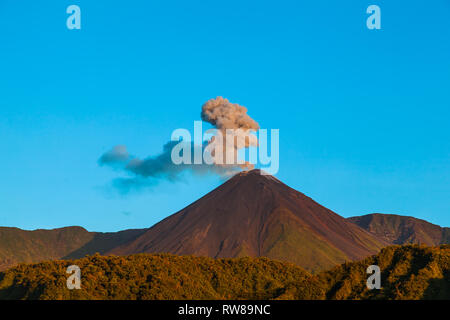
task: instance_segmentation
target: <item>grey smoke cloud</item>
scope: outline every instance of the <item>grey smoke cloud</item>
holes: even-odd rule
[[[214,174],[225,178],[243,169],[252,169],[252,165],[248,163],[240,164],[231,164],[213,163],[212,165],[204,163],[200,164],[174,164],[171,155],[173,147],[182,143],[191,151],[191,155],[195,153],[195,149],[200,148],[202,153],[206,147],[218,142],[213,138],[199,146],[190,141],[170,141],[165,144],[160,154],[142,159],[132,156],[124,145],[117,145],[102,155],[98,161],[100,165],[110,166],[123,171],[128,177],[115,179],[112,184],[122,193],[126,193],[134,189],[140,189],[153,186],[162,180],[175,181],[181,179],[182,172],[189,171],[197,175]],[[202,106],[201,119],[211,124],[225,135],[227,129],[240,129],[237,134],[237,142],[223,142],[223,155],[212,155],[222,157],[231,150],[237,158],[237,152],[240,148],[258,145],[256,137],[249,139],[247,134],[252,130],[258,130],[260,125],[247,114],[247,109],[240,105],[231,103],[222,97],[218,97],[208,101]]]
[[[124,164],[130,160],[130,156],[125,145],[117,145],[107,152],[102,155],[98,161],[100,165],[108,165],[112,166]]]

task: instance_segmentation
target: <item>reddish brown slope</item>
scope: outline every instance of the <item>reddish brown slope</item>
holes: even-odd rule
[[[114,249],[108,253],[121,254],[167,252],[184,255],[188,254],[215,257],[262,256],[293,262],[311,271],[315,271],[330,267],[346,260],[356,260],[378,252],[387,243],[317,203],[303,194],[287,186],[272,176],[261,175],[259,169],[240,173],[216,189],[184,209],[158,223],[133,241]]]
[[[450,228],[445,228],[435,225],[423,220],[412,217],[389,214],[382,214],[377,213],[361,216],[348,218],[348,220],[354,223],[379,237],[396,244],[425,244],[431,246],[450,243]]]

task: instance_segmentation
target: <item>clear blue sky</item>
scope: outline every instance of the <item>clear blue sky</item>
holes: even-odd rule
[[[167,0],[137,1],[30,1],[0,0],[0,225],[31,229],[81,225],[90,230],[108,231],[149,226],[187,205],[220,184],[216,177],[187,177],[183,183],[162,183],[149,190],[124,196],[114,192],[108,185],[119,173],[97,165],[98,157],[114,145],[125,144],[132,153],[142,158],[159,153],[175,128],[192,128],[193,120],[200,120],[201,104],[219,95],[247,107],[251,116],[264,128],[280,128],[280,164],[279,179],[345,217],[376,212],[410,215],[450,227],[450,4],[449,0],[419,1],[174,1]],[[382,30],[367,30],[365,9],[371,4],[380,5],[382,15]],[[66,7],[72,4],[80,5],[82,13],[82,30],[66,29]]]

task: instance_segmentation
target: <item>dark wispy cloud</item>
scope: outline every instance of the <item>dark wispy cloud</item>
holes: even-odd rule
[[[232,152],[234,158],[237,159],[237,153],[239,149],[257,145],[257,140],[255,136],[249,136],[249,131],[259,129],[259,125],[247,113],[247,109],[237,104],[233,104],[221,97],[217,97],[208,101],[203,105],[201,115],[202,120],[210,123],[224,136],[227,129],[239,129],[236,140],[220,142],[220,154],[211,153],[211,164],[203,162],[199,164],[189,163],[175,164],[172,159],[172,151],[175,146],[181,146],[181,158],[184,152],[189,152],[189,158],[196,153],[204,154],[205,148],[217,145],[219,140],[212,139],[199,146],[190,141],[170,141],[165,144],[161,153],[144,159],[132,156],[124,145],[117,145],[102,155],[98,161],[99,165],[112,167],[123,171],[128,176],[115,179],[112,184],[122,193],[127,193],[132,190],[137,190],[153,186],[162,180],[173,181],[180,180],[183,172],[189,171],[197,175],[214,174],[224,178],[244,169],[250,169],[254,166],[246,162],[226,164],[222,161],[228,152]]]
[[[198,147],[202,153],[207,144],[206,142],[203,146],[195,146],[192,142],[188,142],[169,141],[163,146],[163,150],[160,154],[142,159],[131,156],[123,146],[117,146],[105,153],[99,160],[99,164],[110,166],[116,169],[120,169],[129,176],[114,179],[112,183],[114,187],[118,189],[120,193],[125,194],[131,191],[137,191],[151,187],[157,184],[162,180],[174,182],[182,180],[182,174],[188,171],[197,175],[214,174],[219,176],[225,178],[239,171],[239,168],[235,166],[221,166],[209,165],[204,163],[200,164],[174,164],[171,157],[172,150],[175,145],[184,144],[185,150],[189,149],[192,156]]]

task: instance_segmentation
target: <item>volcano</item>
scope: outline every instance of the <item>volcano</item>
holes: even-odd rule
[[[271,175],[264,175],[259,169],[239,173],[217,188],[187,207],[156,224],[136,238],[111,250],[109,254],[124,255],[138,253],[158,253],[165,252],[180,255],[192,255],[219,258],[250,256],[254,257],[265,256],[270,258],[294,263],[310,271],[315,272],[334,266],[345,261],[356,260],[376,253],[389,243],[324,207],[305,195],[289,187]]]

